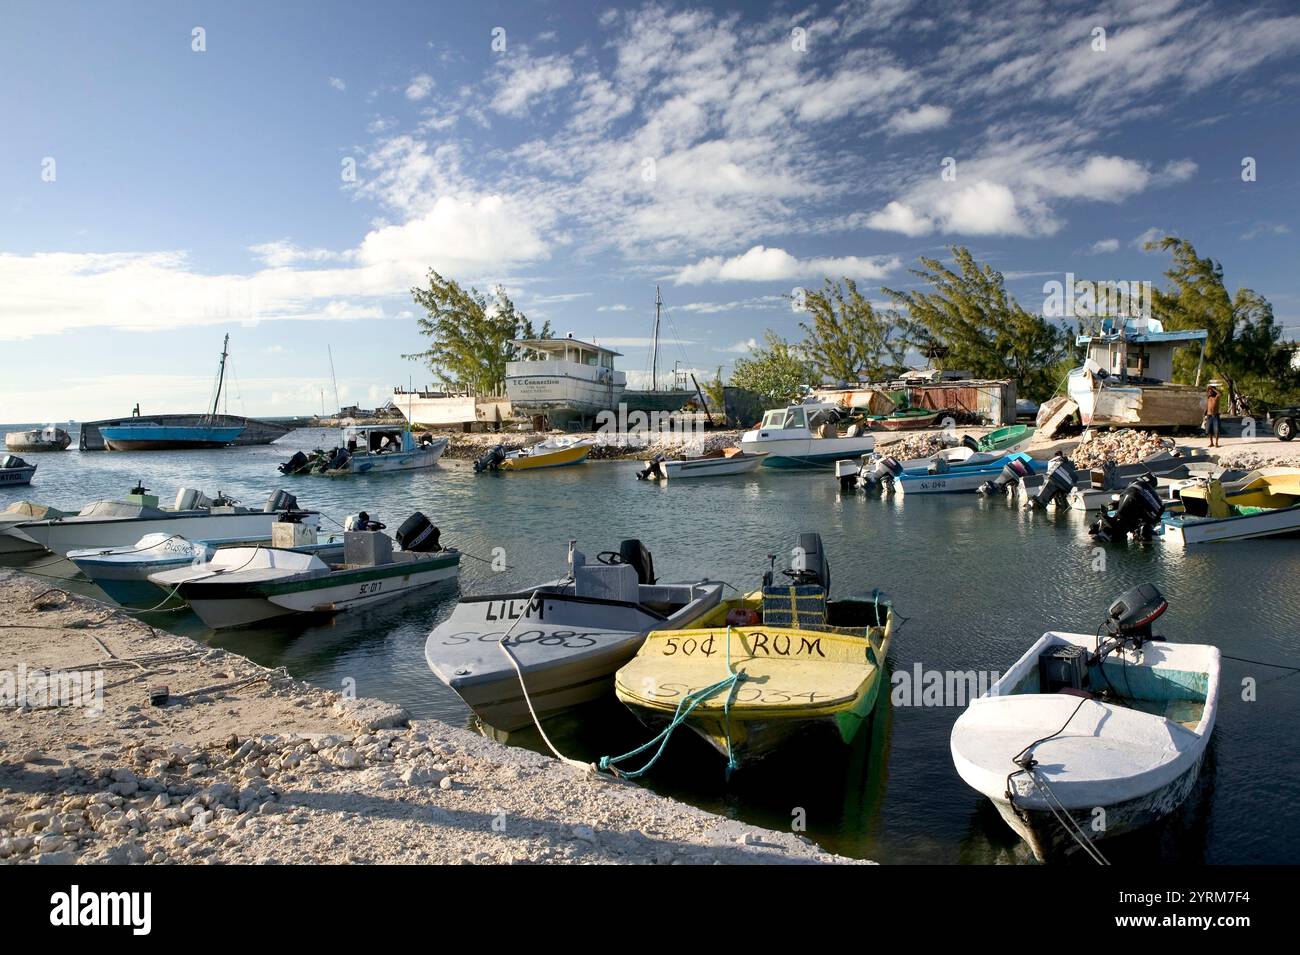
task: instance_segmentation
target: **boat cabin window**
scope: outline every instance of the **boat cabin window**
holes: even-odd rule
[[[763,416],[761,428],[775,430],[807,427],[806,411],[802,408],[791,408],[769,411]]]

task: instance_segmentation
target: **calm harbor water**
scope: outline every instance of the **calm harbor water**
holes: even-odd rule
[[[302,431],[270,447],[188,452],[32,454],[40,468],[31,488],[0,489],[0,509],[24,498],[72,510],[95,499],[121,497],[140,479],[168,504],[182,485],[259,504],[278,486],[337,520],[363,509],[392,528],[417,509],[441,526],[444,541],[485,560],[502,547],[508,569],[497,574],[484,560],[464,559],[458,592],[472,594],[518,589],[563,574],[567,540],[574,537],[589,555],[637,536],[653,551],[657,574],[664,580],[709,576],[748,590],[757,584],[770,552],[786,555],[801,531],[820,531],[829,555],[834,593],[886,591],[906,620],[895,636],[888,660],[892,671],[1002,671],[1046,628],[1095,632],[1111,599],[1138,582],[1153,581],[1172,603],[1156,630],[1172,640],[1215,643],[1230,656],[1284,663],[1300,660],[1295,622],[1300,618],[1300,540],[1272,540],[1175,551],[1153,544],[1109,548],[1099,568],[1083,517],[1073,512],[1039,513],[963,496],[883,499],[841,495],[829,474],[762,471],[753,476],[659,486],[635,481],[635,463],[597,463],[535,474],[475,475],[469,462],[448,461],[432,471],[370,478],[283,478],[274,467],[297,450],[336,443],[334,433]],[[806,817],[807,835],[831,850],[885,862],[1015,862],[1031,858],[982,799],[960,781],[949,757],[948,738],[959,707],[891,705],[885,700],[855,747],[815,739],[724,781],[723,760],[687,730],[679,733],[643,784],[714,811],[780,829]],[[1285,863],[1300,859],[1300,822],[1290,810],[1300,798],[1293,729],[1300,718],[1300,674],[1225,659],[1218,722],[1200,787],[1182,811],[1152,832],[1105,844],[1112,861],[1182,863]],[[454,586],[388,607],[339,617],[332,623],[212,634],[190,613],[154,615],[150,622],[241,653],[328,688],[354,679],[358,693],[398,702],[415,715],[470,726],[469,710],[426,669],[422,649],[428,631],[451,611],[458,590]],[[586,759],[629,750],[649,734],[612,699],[558,718],[548,732],[567,755]],[[64,564],[35,568],[42,574],[67,575]],[[541,749],[536,733],[524,733],[517,742]],[[1254,701],[1243,700],[1243,681],[1254,680]]]

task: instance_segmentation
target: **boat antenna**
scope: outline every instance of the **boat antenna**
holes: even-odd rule
[[[228,356],[228,352],[229,334],[227,333],[224,339],[219,368],[219,373],[215,395],[211,414],[214,418],[217,414],[223,386],[226,364]]]

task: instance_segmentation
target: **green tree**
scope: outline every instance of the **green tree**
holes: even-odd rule
[[[910,271],[930,286],[930,291],[882,290],[909,316],[902,321],[909,343],[923,353],[930,351],[941,355],[940,368],[966,370],[977,377],[1015,379],[1020,394],[1035,400],[1045,399],[1055,391],[1054,366],[1064,353],[1066,342],[1064,334],[1040,315],[1025,311],[1006,290],[1002,274],[976,261],[967,248],[953,246],[954,270],[935,259],[921,258],[923,268]]]
[[[494,288],[491,302],[474,288],[465,291],[457,282],[429,269],[427,288],[412,287],[411,292],[415,303],[426,310],[426,315],[418,319],[419,332],[432,340],[427,351],[402,356],[408,359],[425,362],[440,382],[449,389],[464,389],[479,394],[489,394],[499,391],[504,384],[506,364],[521,357],[520,350],[511,344],[511,340],[553,337],[549,322],[538,332],[524,314],[518,311],[501,287]]]
[[[764,345],[755,349],[751,357],[736,359],[731,381],[731,385],[755,392],[777,405],[793,400],[812,380],[809,367],[798,349],[769,329],[765,334]]]
[[[720,366],[715,376],[701,385],[710,412],[716,415],[725,415],[725,390],[722,378],[722,370]]]
[[[834,383],[857,383],[864,374],[869,381],[877,381],[896,373],[906,351],[906,343],[900,336],[900,319],[896,310],[877,312],[869,301],[861,295],[854,281],[846,277],[842,284],[826,278],[822,291],[806,293],[802,305],[812,321],[799,323],[805,334],[803,349],[814,371],[822,381]]]
[[[1281,328],[1276,325],[1271,304],[1259,293],[1244,287],[1231,294],[1225,286],[1221,264],[1209,258],[1200,258],[1190,242],[1168,235],[1159,241],[1146,244],[1146,249],[1170,251],[1174,263],[1165,273],[1172,284],[1167,288],[1153,290],[1152,312],[1168,330],[1207,329],[1204,364],[1225,386],[1231,413],[1242,414],[1272,405],[1292,403],[1300,386],[1300,377],[1291,365],[1293,347],[1281,340]],[[1195,383],[1200,354],[1196,348],[1181,349],[1175,356],[1175,379],[1185,383]]]

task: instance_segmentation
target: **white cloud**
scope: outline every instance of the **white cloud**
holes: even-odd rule
[[[1094,242],[1088,250],[1089,254],[1107,254],[1117,252],[1121,244],[1117,238],[1108,238]]]
[[[569,58],[565,56],[550,56],[534,58],[524,54],[514,55],[500,80],[491,105],[495,111],[516,117],[526,115],[533,100],[567,86],[574,79],[574,72]]]
[[[846,276],[852,278],[879,279],[900,267],[901,263],[897,257],[831,257],[799,259],[782,249],[756,245],[744,253],[730,258],[715,256],[707,257],[680,270],[674,277],[675,284],[694,284],[725,281],[773,281],[815,276]]]
[[[616,304],[612,305],[599,306],[597,309],[598,312],[624,312],[629,310],[628,306],[624,304]]]
[[[328,84],[337,91],[342,92],[346,90],[346,84],[343,79],[336,77],[329,77]]]
[[[429,96],[435,85],[433,78],[428,74],[418,74],[412,78],[405,90],[405,95],[408,100],[417,101],[424,99]]]
[[[249,251],[266,266],[273,268],[281,268],[301,262],[322,262],[342,258],[341,254],[322,248],[306,249],[300,248],[287,238],[250,246]]]
[[[1133,246],[1137,249],[1145,251],[1145,246],[1149,243],[1158,242],[1170,233],[1165,229],[1157,227],[1150,227],[1133,240]]]
[[[760,348],[759,342],[752,337],[747,340],[736,343],[721,350],[731,353],[746,354],[756,351]]]
[[[891,201],[881,210],[868,217],[867,224],[873,229],[898,232],[912,237],[926,234],[934,230],[934,223],[929,217],[919,214],[910,206],[898,201]]]
[[[901,134],[924,132],[944,127],[950,122],[952,112],[950,108],[945,106],[923,105],[914,109],[901,111],[895,114],[888,123],[888,127],[895,132]]]

